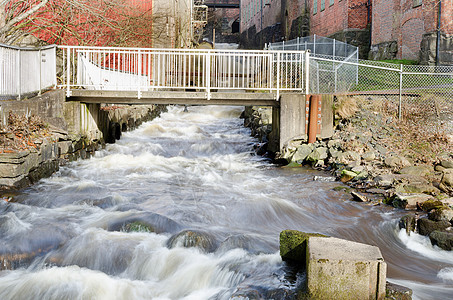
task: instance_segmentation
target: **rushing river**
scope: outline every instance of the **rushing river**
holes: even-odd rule
[[[14,203],[0,202],[1,253],[28,253],[34,250],[37,257],[9,271],[0,271],[0,299],[227,299],[237,291],[291,289],[297,284],[297,279],[289,277],[278,253],[278,233],[287,228],[320,233],[375,245],[380,248],[387,263],[389,280],[412,288],[416,299],[453,299],[453,253],[432,248],[427,239],[416,235],[409,237],[397,229],[397,222],[403,212],[384,206],[374,206],[350,201],[350,197],[343,192],[332,190],[340,183],[313,181],[313,176],[326,174],[303,168],[280,168],[255,155],[251,151],[254,140],[239,118],[242,107],[189,107],[189,113],[181,107],[172,107],[158,118],[124,135],[116,144],[109,145],[90,159],[74,162],[64,167],[56,174],[21,192]],[[185,230],[200,231],[210,238],[209,248],[184,247],[170,236]],[[128,220],[144,220],[155,224],[155,232],[127,232],[120,227]]]

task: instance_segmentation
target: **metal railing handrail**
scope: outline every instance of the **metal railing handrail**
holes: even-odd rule
[[[57,47],[57,45],[56,44],[48,45],[37,47],[22,47],[10,45],[0,43],[0,47],[16,50],[25,51],[35,51],[51,49]]]

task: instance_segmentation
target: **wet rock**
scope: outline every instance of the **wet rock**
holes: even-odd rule
[[[451,251],[453,248],[453,234],[452,232],[440,231],[436,231],[438,230],[434,231],[429,234],[429,238],[432,244],[437,246],[444,250]]]
[[[372,189],[367,189],[366,192],[372,194],[378,194],[383,195],[387,194],[387,191],[383,189],[375,188],[370,188]]]
[[[111,222],[107,227],[108,231],[127,231],[127,228],[133,227],[135,225],[128,225],[134,223],[141,224],[141,226],[145,226],[150,232],[161,233],[171,233],[179,231],[184,227],[173,220],[161,215],[153,213],[139,213],[137,214],[128,216],[124,218]]]
[[[288,261],[293,261],[298,262],[304,264],[306,263],[306,250],[308,239],[311,237],[327,237],[321,234],[315,233],[308,233],[302,232],[295,230],[285,230],[280,233],[280,254],[283,260]]]
[[[358,175],[354,172],[346,170],[344,170],[341,172],[341,176],[340,181],[344,183],[345,183],[352,180],[353,178],[357,176]]]
[[[174,235],[168,240],[167,245],[170,248],[179,247],[177,246],[189,248],[191,247],[195,247],[205,252],[209,253],[214,251],[217,247],[217,242],[215,238],[210,234],[202,231],[194,230],[185,230]]]
[[[426,176],[432,173],[433,173],[433,169],[430,167],[426,165],[420,165],[418,166],[414,166],[406,167],[400,170],[400,174],[410,175],[417,176]]]
[[[309,144],[303,144],[299,146],[296,151],[292,157],[291,161],[298,163],[303,163],[303,162],[307,157],[307,156],[311,154],[313,150],[313,146]]]
[[[360,202],[369,202],[370,200],[365,196],[361,194],[360,194],[357,192],[352,191],[351,194],[353,196],[353,200]]]
[[[314,149],[306,158],[306,160],[312,163],[316,163],[317,161],[326,159],[328,157],[327,152],[328,149],[325,147],[321,147]]]
[[[406,287],[388,282],[386,282],[386,298],[384,299],[393,300],[412,300],[412,290]]]
[[[434,209],[437,209],[443,207],[444,205],[440,200],[436,199],[430,199],[421,204],[420,206],[423,211],[428,212]]]
[[[398,169],[411,166],[411,163],[407,158],[398,156],[389,156],[391,157],[387,157],[384,161],[385,163],[388,167]]]
[[[431,232],[436,231],[441,231],[451,226],[450,222],[446,221],[438,221],[438,222],[430,220],[426,218],[422,218],[417,221],[418,229],[419,234],[424,235],[429,235]]]
[[[406,229],[406,233],[408,234],[411,232],[416,232],[417,216],[413,214],[409,214],[411,215],[406,215],[401,218],[399,222],[399,228],[402,229]]]
[[[453,169],[447,169],[443,171],[443,175],[441,181],[438,188],[447,193],[453,193]]]
[[[429,200],[434,199],[432,196],[424,194],[401,193],[395,193],[394,197],[392,202],[394,207],[405,209],[417,209],[417,207],[422,205],[425,202]]]
[[[433,211],[429,213],[428,217],[430,220],[437,221],[447,221],[451,223],[452,223],[453,219],[453,211],[451,208],[442,206],[435,209]]]
[[[217,249],[216,252],[224,253],[228,251],[233,249],[240,248],[245,250],[252,254],[269,253],[274,253],[277,246],[273,247],[269,242],[249,235],[239,234],[237,235],[230,236],[221,243]]]

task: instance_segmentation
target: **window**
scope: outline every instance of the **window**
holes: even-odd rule
[[[334,0],[330,0],[329,6],[330,6],[334,5]]]
[[[321,0],[321,6],[320,11],[324,11],[325,9],[325,0]]]
[[[422,5],[422,0],[413,0],[413,7],[417,7]]]
[[[317,0],[313,0],[313,14],[315,15],[317,12]]]

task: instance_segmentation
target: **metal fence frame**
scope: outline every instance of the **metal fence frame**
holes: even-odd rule
[[[17,47],[0,44],[0,99],[6,100],[13,99],[20,99],[26,96],[40,94],[42,91],[56,86],[57,79],[56,70],[56,46],[54,45],[38,48],[31,48]]]
[[[71,96],[71,89],[78,88],[101,90],[136,90],[138,99],[143,91],[150,91],[169,90],[178,91],[194,90],[205,91],[209,100],[214,90],[235,90],[256,91],[275,93],[277,100],[281,91],[300,92],[306,92],[306,72],[309,52],[303,51],[283,51],[212,49],[163,49],[129,48],[90,47],[76,46],[59,46],[63,51],[63,74],[58,87],[66,89],[67,95]],[[86,71],[92,69],[91,73]],[[90,63],[89,68],[86,62]]]

